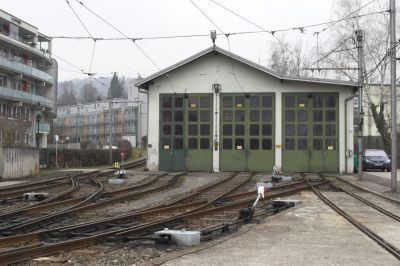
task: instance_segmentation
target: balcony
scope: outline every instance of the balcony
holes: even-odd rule
[[[50,125],[49,123],[39,122],[39,133],[49,133],[50,131]],[[35,132],[37,132],[37,122],[35,122]]]
[[[18,73],[21,73],[41,80],[49,83],[52,84],[54,83],[54,80],[52,76],[45,72],[37,69],[33,67],[22,63],[11,61],[6,58],[2,57],[0,57],[0,67],[8,68],[9,69]]]
[[[45,97],[25,92],[12,89],[0,86],[0,97],[10,98],[11,99],[24,102],[31,102],[31,103],[36,105],[38,102],[42,105],[52,108],[54,107],[54,105],[53,101]]]

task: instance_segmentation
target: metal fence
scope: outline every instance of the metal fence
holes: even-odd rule
[[[59,168],[82,167],[88,167],[100,165],[104,165],[109,164],[109,150],[90,150],[68,149],[58,149],[57,154],[58,166]],[[45,149],[40,149],[40,168],[52,168],[56,167],[56,149],[52,148]],[[119,150],[112,150],[113,161],[120,161],[121,159]]]

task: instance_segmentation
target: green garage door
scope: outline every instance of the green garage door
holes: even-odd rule
[[[223,171],[272,171],[275,162],[274,141],[274,94],[256,94],[221,94],[220,135],[220,141],[221,145],[220,152],[220,169]]]
[[[186,117],[185,118],[185,126],[186,124],[185,133],[185,140],[186,158],[186,169],[189,171],[212,171],[212,116],[212,94],[189,94],[185,101],[187,108],[185,108]]]
[[[338,119],[338,93],[332,93],[304,94],[299,93],[297,94],[283,94],[283,139],[284,143],[283,150],[283,171],[290,172],[337,172],[339,168],[338,135],[339,134]]]
[[[183,95],[163,94],[160,97],[160,135],[159,158],[159,169],[169,171],[180,171],[185,170],[185,158],[183,130],[184,130],[184,99]]]
[[[159,159],[159,166],[160,170],[175,171],[212,171],[212,94],[160,94],[160,136]]]

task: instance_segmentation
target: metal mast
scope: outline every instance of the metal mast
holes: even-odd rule
[[[395,0],[390,0],[390,46],[391,68],[391,145],[391,182],[391,192],[396,192],[397,190],[397,136],[397,104],[396,81],[396,34],[395,30],[396,20],[396,13]]]
[[[363,132],[363,125],[364,121],[363,104],[362,98],[363,86],[363,49],[364,31],[362,30],[356,30],[355,33],[357,38],[358,60],[358,101],[359,117],[359,121],[358,144],[358,180],[362,180],[363,176],[362,165],[362,154],[363,148],[362,144]]]

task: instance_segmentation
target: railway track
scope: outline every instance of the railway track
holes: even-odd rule
[[[219,213],[231,210],[237,211],[238,209],[253,203],[256,193],[251,196],[246,191],[241,197],[238,193],[232,194],[238,187],[238,182],[235,181],[236,185],[229,185],[227,180],[232,180],[236,173],[229,177],[203,187],[167,203],[162,203],[157,206],[152,206],[123,216],[110,218],[74,226],[65,227],[49,230],[10,237],[0,239],[0,247],[8,247],[8,250],[0,252],[0,261],[7,263],[13,263],[32,258],[36,256],[50,254],[65,250],[72,249],[95,244],[99,241],[131,240],[149,234],[166,226],[172,228],[184,224],[186,220],[195,219],[215,213]],[[271,197],[281,196],[296,192],[309,186],[304,182],[301,184],[297,183],[292,186],[285,186],[271,190]],[[229,196],[234,196],[237,200],[228,203],[213,205],[220,199]],[[200,195],[208,192],[212,188],[217,194],[212,195],[207,199],[201,197]],[[222,193],[215,188],[224,185],[225,189]],[[169,214],[164,217],[160,218],[160,213]],[[28,243],[27,245],[21,246],[21,243]]]
[[[181,173],[173,176],[167,182],[152,188],[138,189],[149,186],[154,183],[162,177],[166,176],[168,174],[162,174],[150,179],[150,180],[139,185],[121,189],[106,193],[104,198],[101,194],[104,188],[102,183],[98,181],[97,177],[92,177],[93,182],[98,185],[98,190],[89,196],[76,198],[52,203],[45,205],[36,206],[27,210],[21,210],[22,214],[29,214],[50,209],[50,208],[61,207],[61,210],[42,216],[28,220],[24,222],[19,222],[21,218],[9,221],[11,225],[4,227],[0,227],[0,234],[5,235],[13,235],[21,233],[28,232],[42,228],[47,227],[55,222],[64,220],[65,219],[72,219],[74,215],[105,206],[106,205],[135,198],[136,199],[152,193],[158,192],[174,185],[178,178],[185,173]],[[64,207],[69,205],[69,207]]]
[[[367,226],[365,221],[361,221],[362,219],[354,210],[354,205],[353,208],[353,215],[344,209],[346,207],[341,207],[332,200],[320,190],[318,185],[314,185],[309,182],[310,185],[314,193],[325,203],[329,206],[340,215],[352,224],[362,232],[391,254],[400,261],[400,249],[376,232]],[[365,206],[372,209],[383,216],[382,220],[386,220],[391,219],[398,222],[400,221],[400,217],[395,214],[364,198],[339,186],[333,184],[327,181],[328,182],[324,183],[329,185],[337,191],[341,192],[346,195],[360,203],[361,203],[358,208],[365,208]],[[400,229],[400,224],[398,224],[398,232]],[[355,216],[359,216],[358,218]]]

